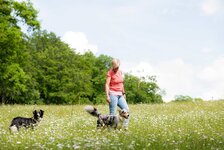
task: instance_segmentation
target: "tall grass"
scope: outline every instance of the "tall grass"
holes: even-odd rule
[[[149,149],[162,150],[177,149],[184,150],[195,149],[199,150],[222,149],[224,148],[224,101],[212,101],[208,102],[186,103],[174,103],[147,105],[130,105],[131,117],[128,131],[107,131],[109,130],[100,131],[96,130],[96,119],[88,114],[83,109],[83,105],[64,106],[42,105],[12,105],[9,106],[5,105],[0,106],[0,149],[123,149]],[[17,133],[10,133],[8,127],[13,117],[20,116],[31,117],[33,109],[43,109],[45,112],[44,118],[34,130],[30,129],[26,130],[22,129]],[[98,105],[97,107],[102,114],[108,114],[108,105]]]

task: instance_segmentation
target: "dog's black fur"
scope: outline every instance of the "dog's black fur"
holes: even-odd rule
[[[20,128],[23,127],[28,128],[32,128],[32,130],[43,117],[44,113],[44,111],[42,110],[38,111],[36,110],[34,111],[33,112],[33,117],[31,118],[19,117],[13,118],[12,122],[11,120],[11,126],[10,124],[9,128],[12,132],[12,128],[14,125],[17,129],[18,132]]]

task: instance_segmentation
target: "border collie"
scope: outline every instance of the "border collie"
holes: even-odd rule
[[[35,110],[33,112],[33,117],[30,118],[20,117],[13,118],[12,122],[11,120],[11,125],[9,127],[10,131],[14,132],[19,131],[19,130],[21,127],[30,128],[34,129],[34,126],[37,126],[37,123],[40,122],[43,117],[44,113],[44,111],[42,110],[39,111]]]

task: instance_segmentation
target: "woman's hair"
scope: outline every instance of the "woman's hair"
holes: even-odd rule
[[[120,65],[120,60],[116,58],[115,57],[112,61],[112,67],[115,68],[119,67]]]

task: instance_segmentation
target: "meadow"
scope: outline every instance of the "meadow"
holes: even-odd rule
[[[50,149],[105,149],[144,149],[167,150],[214,150],[224,149],[224,101],[206,101],[204,102],[185,102],[158,104],[147,104],[129,105],[131,118],[130,117],[129,131],[118,130],[114,131],[102,130],[104,131],[96,130],[96,119],[88,114],[83,109],[84,105],[8,105],[0,105],[0,149]],[[34,130],[30,129],[26,130],[22,129],[17,133],[10,133],[8,128],[12,119],[17,116],[31,117],[34,109],[42,109],[45,111],[44,118]],[[108,114],[108,105],[97,105],[97,107],[102,114]]]

